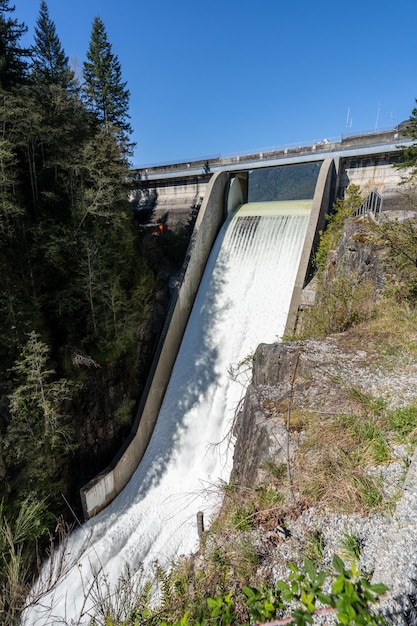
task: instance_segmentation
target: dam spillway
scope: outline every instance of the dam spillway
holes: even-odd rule
[[[85,600],[86,591],[94,589],[94,577],[106,576],[111,586],[115,584],[128,564],[132,572],[142,564],[147,565],[156,559],[163,566],[178,556],[192,552],[198,545],[196,513],[202,510],[207,523],[221,501],[216,485],[229,479],[233,453],[230,433],[235,413],[250,376],[250,371],[243,371],[242,377],[231,375],[231,369],[239,373],[238,365],[253,353],[259,343],[277,341],[284,332],[295,280],[308,226],[312,199],[285,202],[248,203],[229,216],[215,243],[206,266],[152,437],[141,463],[125,488],[110,505],[70,537],[69,549],[74,566],[49,596],[42,599],[40,607],[29,610],[24,620],[25,624],[53,624],[65,620],[87,625],[94,612],[95,594]]]

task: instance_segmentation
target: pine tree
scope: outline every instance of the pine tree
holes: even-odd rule
[[[94,114],[99,123],[110,133],[114,129],[122,144],[127,148],[128,136],[132,129],[128,120],[129,96],[129,90],[125,87],[127,83],[122,81],[121,68],[117,56],[112,53],[111,45],[108,40],[103,21],[97,16],[93,23],[91,38],[86,61],[83,66],[84,88],[84,95],[88,109]]]
[[[25,80],[27,69],[27,63],[25,59],[30,54],[29,50],[21,48],[19,41],[23,34],[27,31],[27,27],[9,15],[14,12],[15,7],[10,5],[9,0],[0,0],[0,85],[7,89],[16,84],[21,84]]]
[[[76,85],[74,72],[70,69],[68,56],[66,56],[56,31],[55,23],[50,19],[47,5],[45,0],[41,1],[39,16],[35,30],[35,44],[32,49],[32,54],[33,62],[31,75],[34,82],[46,85],[57,85],[68,90],[74,90]]]

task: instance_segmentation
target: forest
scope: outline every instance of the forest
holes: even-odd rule
[[[69,521],[80,515],[79,488],[107,465],[130,429],[169,300],[168,275],[181,265],[184,237],[170,233],[160,238],[140,234],[127,199],[130,153],[129,92],[101,19],[95,17],[81,77],[71,68],[46,3],[42,0],[31,47],[25,48],[21,43],[27,27],[14,18],[14,7],[6,0],[0,0],[0,465],[1,559],[0,583],[4,592],[4,568],[10,564],[8,534],[15,535],[22,519],[28,520],[19,550],[29,572],[36,542],[44,543],[60,516]]]

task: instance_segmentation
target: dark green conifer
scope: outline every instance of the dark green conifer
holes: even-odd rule
[[[9,0],[0,0],[0,85],[5,88],[8,89],[14,85],[24,82],[27,70],[27,61],[24,59],[29,56],[30,51],[20,46],[20,39],[27,30],[27,28],[23,23],[19,23],[16,19],[10,16],[15,11],[15,7],[10,5]]]
[[[126,82],[122,82],[121,68],[118,58],[112,52],[103,21],[97,16],[93,23],[92,32],[86,61],[83,66],[84,88],[85,101],[89,110],[94,114],[100,125],[110,132],[114,129],[122,144],[127,147],[128,136],[131,131],[128,112],[129,104],[129,92],[126,86]]]
[[[69,60],[64,51],[56,31],[55,23],[50,18],[48,8],[45,0],[41,0],[39,15],[35,29],[35,44],[32,49],[32,55],[33,61],[31,74],[33,81],[39,84],[50,85],[57,85],[67,90],[71,90],[75,89],[76,83],[75,76],[69,65]]]

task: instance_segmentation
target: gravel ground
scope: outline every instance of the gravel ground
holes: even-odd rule
[[[343,540],[347,533],[355,537],[360,545],[360,570],[372,575],[372,581],[385,583],[389,588],[389,592],[381,602],[381,610],[388,623],[403,625],[417,624],[417,451],[410,458],[407,446],[394,446],[392,462],[369,469],[372,474],[380,473],[387,497],[397,495],[399,501],[393,514],[372,514],[366,517],[336,513],[311,508],[303,512],[289,527],[292,537],[282,538],[274,531],[265,532],[259,538],[257,548],[264,558],[260,574],[273,583],[288,576],[288,562],[301,562],[309,550],[318,557],[318,567],[330,566],[334,553],[340,554],[345,561],[350,560],[344,551]],[[383,398],[390,409],[416,402],[415,383],[417,379],[417,364],[413,357],[407,362],[397,363],[389,357],[381,360],[365,350],[347,350],[337,336],[320,342],[305,341],[302,357],[316,364],[314,379],[318,378],[320,386],[313,385],[299,394],[295,392],[295,406],[314,406],[326,396],[326,402],[332,402],[331,393],[324,393],[331,379],[343,380],[344,385],[351,385],[377,398]],[[257,387],[261,397],[281,396],[286,385]],[[329,615],[317,619],[318,624],[334,624],[334,619]],[[335,395],[335,402],[342,402],[341,393]]]
[[[388,624],[407,626],[417,624],[417,451],[409,467],[403,491],[393,515],[373,514],[366,517],[321,511],[313,508],[306,510],[289,528],[292,537],[285,539],[276,539],[276,532],[265,533],[259,540],[258,549],[266,556],[260,572],[263,577],[274,583],[278,580],[288,578],[288,563],[302,561],[309,547],[306,542],[306,537],[314,536],[320,540],[323,547],[320,568],[330,567],[333,556],[337,552],[348,563],[349,555],[344,551],[343,538],[348,534],[356,538],[360,547],[359,569],[364,573],[372,574],[372,583],[384,583],[389,587],[389,591],[380,603],[381,612]],[[404,463],[393,463],[386,483],[392,481],[397,487],[400,474],[404,475]],[[317,624],[333,626],[336,622],[333,614],[318,616],[313,620]]]
[[[390,589],[388,596],[382,603],[383,613],[389,616],[391,621],[396,624],[417,624],[417,582],[416,578],[417,560],[417,450],[408,469],[403,492],[395,511],[388,524],[383,530],[382,537],[376,557],[373,581],[385,583]]]

